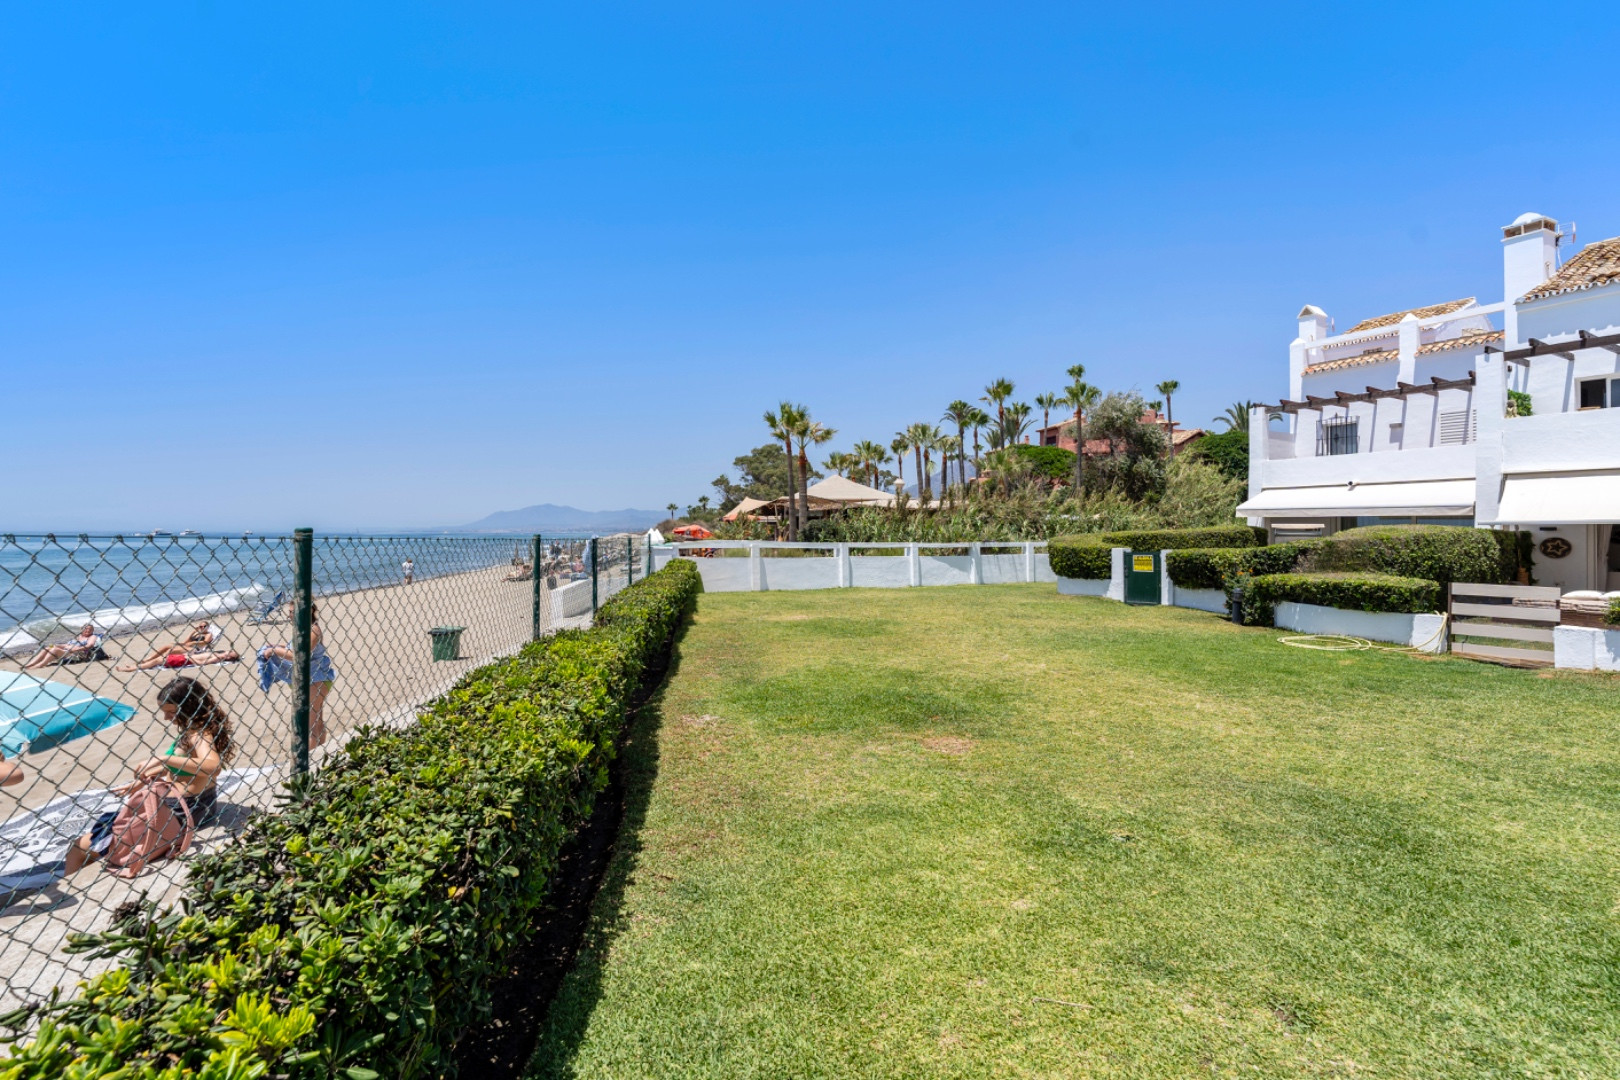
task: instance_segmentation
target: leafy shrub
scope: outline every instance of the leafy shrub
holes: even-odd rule
[[[1230,478],[1247,482],[1249,471],[1249,431],[1234,428],[1224,432],[1205,435],[1194,442],[1188,452],[1188,456],[1198,460],[1204,460],[1217,467]]]
[[[1179,587],[1193,589],[1222,589],[1227,579],[1241,573],[1258,576],[1292,572],[1323,542],[1319,539],[1307,539],[1262,547],[1248,548],[1200,548],[1171,551],[1166,558],[1166,569],[1173,583]]]
[[[560,634],[469,673],[404,731],[364,731],[325,769],[294,789],[283,812],[254,819],[239,842],[191,864],[188,911],[125,913],[110,931],[76,943],[125,957],[122,966],[88,980],[75,997],[42,1006],[39,1029],[0,1065],[7,1080],[116,1076],[177,1080],[182,1077],[414,1077],[444,1072],[455,1038],[489,1012],[488,987],[547,895],[559,848],[606,782],[607,767],[632,700],[658,672],[702,588],[695,566],[679,560],[604,604],[594,629]]]
[[[1308,569],[1320,571],[1366,571],[1428,579],[1447,587],[1451,582],[1504,583],[1515,581],[1519,562],[1520,541],[1516,533],[1461,526],[1403,525],[1395,526],[1371,526],[1347,530],[1326,538],[1320,547],[1313,552]]]
[[[1030,465],[1034,474],[1044,479],[1072,484],[1075,468],[1075,452],[1056,446],[1037,446],[1029,444],[1015,444],[1010,450]]]
[[[1521,417],[1532,416],[1532,396],[1527,393],[1510,389],[1506,392],[1508,397],[1515,407],[1515,415]]]
[[[1611,599],[1603,620],[1606,625],[1616,626],[1620,626],[1620,597]]]
[[[1419,578],[1373,573],[1283,573],[1255,577],[1247,583],[1244,598],[1244,621],[1252,625],[1271,625],[1276,604],[1286,601],[1352,610],[1375,612],[1421,613],[1435,611],[1442,605],[1443,589],[1437,582]]]
[[[1049,542],[1049,553],[1054,574],[1064,577],[1094,580],[1111,577],[1111,547],[1122,547],[1137,550],[1175,550],[1187,548],[1250,548],[1264,541],[1264,530],[1238,525],[1190,529],[1144,529],[1060,537]]]

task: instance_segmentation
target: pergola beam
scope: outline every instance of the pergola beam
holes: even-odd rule
[[[1396,389],[1383,389],[1369,386],[1360,394],[1341,391],[1330,397],[1307,395],[1305,401],[1281,400],[1279,404],[1262,406],[1269,411],[1295,415],[1302,410],[1319,411],[1325,407],[1343,406],[1356,402],[1372,402],[1379,399],[1404,397],[1416,394],[1429,394],[1451,389],[1471,389],[1476,383],[1476,374],[1471,371],[1464,378],[1448,380],[1433,376],[1427,385],[1398,382]]]

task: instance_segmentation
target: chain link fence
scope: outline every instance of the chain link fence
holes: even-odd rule
[[[557,629],[588,625],[598,604],[649,572],[650,554],[642,537],[324,537],[303,530],[291,537],[0,535],[0,839],[0,968],[5,974],[0,1013],[68,987],[106,962],[63,951],[69,934],[103,929],[115,907],[144,896],[164,904],[180,897],[188,857],[226,844],[252,814],[273,810],[278,789],[302,769],[319,767],[361,728],[401,726],[470,670]],[[121,789],[144,776],[169,782],[175,816],[190,811],[195,824],[188,853],[156,861],[134,877],[119,876],[96,848],[107,848],[115,814],[130,799]]]

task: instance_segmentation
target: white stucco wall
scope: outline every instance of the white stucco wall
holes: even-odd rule
[[[1177,587],[1171,584],[1168,593],[1174,606],[1190,608],[1222,615],[1227,615],[1225,594],[1223,590],[1193,589]]]
[[[1058,591],[1061,595],[1109,597],[1112,581],[1104,579],[1079,579],[1058,577],[1056,582]]]
[[[1554,629],[1554,667],[1579,670],[1620,671],[1620,631],[1576,626],[1559,626]]]
[[[1339,609],[1316,605],[1284,602],[1276,606],[1275,622],[1277,627],[1314,635],[1341,635],[1391,643],[1435,653],[1447,651],[1447,639],[1443,633],[1444,617],[1438,614],[1381,613]]]

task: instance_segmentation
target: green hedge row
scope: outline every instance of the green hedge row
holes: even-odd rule
[[[546,898],[559,849],[601,789],[630,706],[664,664],[678,629],[694,608],[701,584],[694,564],[680,559],[604,604],[592,630],[565,632],[470,673],[403,732],[365,731],[340,756],[293,793],[283,812],[254,819],[238,842],[191,865],[187,911],[125,913],[111,931],[80,944],[122,954],[123,965],[88,981],[74,998],[43,1006],[37,1032],[0,1063],[1,1078],[237,1078],[418,1077],[445,1072],[455,1040],[489,1011],[488,986]]]
[[[1266,531],[1243,525],[1188,529],[1129,530],[1107,533],[1084,534],[1053,538],[1048,548],[1052,569],[1058,576],[1080,579],[1105,579],[1111,576],[1111,548],[1118,547],[1139,550],[1174,550],[1192,548],[1252,548],[1264,543]]]
[[[1365,571],[1428,579],[1446,586],[1453,582],[1499,584],[1515,581],[1521,558],[1520,533],[1458,526],[1407,525],[1403,526],[1375,526],[1352,529],[1329,536],[1310,554],[1310,569],[1324,571]]]
[[[1404,576],[1370,573],[1330,573],[1286,573],[1258,576],[1248,582],[1242,594],[1244,622],[1250,625],[1272,625],[1276,604],[1284,601],[1371,612],[1423,613],[1439,610],[1443,602],[1443,589],[1436,581]]]
[[[1292,572],[1323,540],[1307,539],[1257,548],[1243,549],[1204,548],[1173,551],[1166,557],[1166,567],[1173,584],[1190,589],[1223,589],[1228,579],[1239,574],[1262,575]]]

